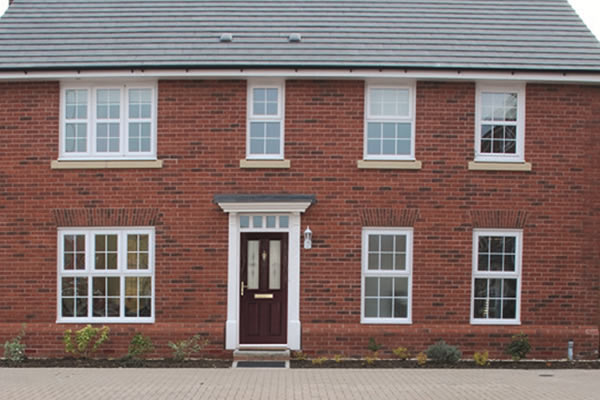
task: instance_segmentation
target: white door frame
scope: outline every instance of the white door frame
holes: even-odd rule
[[[223,202],[217,203],[229,216],[228,255],[228,274],[226,335],[225,349],[234,350],[240,348],[239,334],[240,292],[240,214],[253,213],[261,214],[270,213],[289,216],[288,239],[288,276],[287,325],[287,348],[294,350],[300,350],[301,340],[300,301],[300,264],[301,222],[300,213],[304,212],[312,203],[303,201],[301,202],[254,202],[250,203],[234,202]]]

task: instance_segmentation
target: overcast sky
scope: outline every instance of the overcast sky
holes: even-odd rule
[[[600,41],[600,0],[569,0],[570,3],[590,29]],[[0,0],[0,15],[2,15],[7,7],[8,3],[8,0]]]

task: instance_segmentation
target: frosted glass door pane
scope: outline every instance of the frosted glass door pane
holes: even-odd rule
[[[269,275],[269,290],[279,290],[280,288],[281,257],[280,248],[280,240],[270,240]]]
[[[248,265],[247,288],[255,290],[259,288],[259,240],[248,240],[248,255],[247,259]]]

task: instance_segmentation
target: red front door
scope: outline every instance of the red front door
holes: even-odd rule
[[[240,344],[287,344],[287,251],[288,233],[241,233],[240,310]]]

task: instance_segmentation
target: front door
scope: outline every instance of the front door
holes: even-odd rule
[[[241,233],[240,310],[240,344],[287,344],[287,251],[288,233]]]

